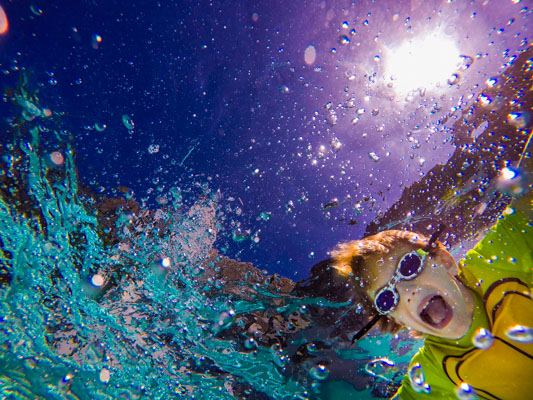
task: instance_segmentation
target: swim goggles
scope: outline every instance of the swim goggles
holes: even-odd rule
[[[386,315],[394,311],[398,305],[399,301],[399,294],[396,288],[397,283],[403,280],[411,280],[418,276],[422,272],[425,259],[428,253],[421,249],[405,254],[401,259],[397,265],[396,270],[392,278],[387,285],[377,292],[374,302],[375,307],[379,314]]]

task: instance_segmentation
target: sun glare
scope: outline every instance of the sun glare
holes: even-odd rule
[[[460,53],[453,41],[438,34],[418,38],[414,38],[401,44],[395,48],[387,48],[386,55],[386,78],[391,80],[396,91],[400,93],[407,93],[410,91],[420,89],[429,89],[438,84],[443,85],[447,83],[458,67]]]

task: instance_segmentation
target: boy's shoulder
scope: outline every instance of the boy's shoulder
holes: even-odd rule
[[[469,287],[480,295],[483,296],[491,285],[502,279],[515,278],[520,280],[531,287],[532,283],[533,247],[533,224],[520,213],[509,207],[494,226],[488,231],[483,239],[471,250],[467,253],[465,258],[460,263],[461,267],[460,276],[462,281]]]

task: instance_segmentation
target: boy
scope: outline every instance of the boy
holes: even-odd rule
[[[340,244],[332,254],[335,269],[362,287],[367,299],[362,303],[371,305],[371,311],[375,315],[370,324],[355,335],[354,340],[359,339],[377,322],[381,320],[381,330],[390,332],[405,327],[418,331],[426,337],[425,344],[411,361],[409,372],[395,398],[408,399],[428,397],[442,399],[471,398],[502,399],[530,399],[533,392],[533,301],[531,297],[533,282],[533,228],[531,207],[532,195],[530,193],[517,200],[506,210],[497,223],[458,265],[434,234],[429,241],[423,236],[408,231],[385,231],[361,240]]]

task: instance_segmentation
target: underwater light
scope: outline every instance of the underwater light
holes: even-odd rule
[[[9,27],[7,16],[4,10],[0,4],[0,35],[5,34],[8,30],[8,25]]]
[[[420,89],[428,89],[432,86],[448,82],[448,80],[458,68],[460,57],[460,53],[453,40],[437,33],[434,33],[429,36],[414,38],[402,43],[397,48],[386,48],[386,77],[392,79],[394,89],[400,93],[407,93],[410,91]]]

